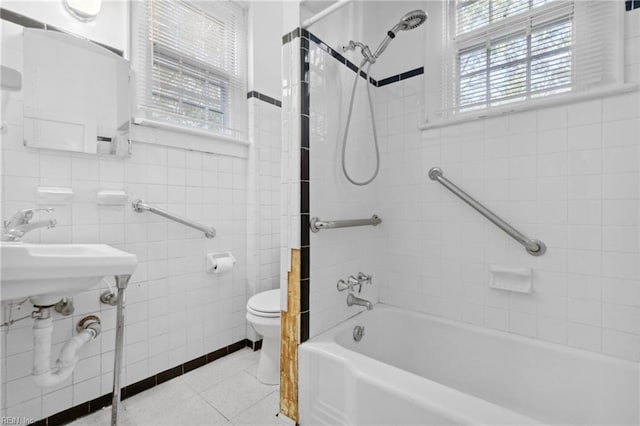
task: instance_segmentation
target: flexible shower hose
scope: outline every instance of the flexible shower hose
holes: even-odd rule
[[[373,104],[370,91],[369,82],[367,81],[367,92],[372,124],[374,142],[376,157],[376,167],[372,177],[364,181],[357,181],[350,177],[346,167],[346,151],[347,141],[355,94],[361,70],[368,61],[365,59],[361,64],[356,74],[352,90],[345,129],[342,144],[342,170],[347,180],[354,185],[363,186],[369,184],[377,177],[380,166],[380,160],[379,147],[375,122]],[[372,63],[370,61],[367,70],[367,79],[369,78]]]

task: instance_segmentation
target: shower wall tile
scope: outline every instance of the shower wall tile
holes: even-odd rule
[[[310,120],[310,215],[325,220],[367,218],[377,213],[377,195],[374,185],[356,186],[349,184],[336,166],[340,161],[340,147],[345,121],[344,116],[349,104],[349,90],[340,90],[351,86],[355,73],[349,69],[315,44],[311,42],[309,51],[312,64],[310,74],[311,115]],[[310,337],[316,335],[358,312],[362,308],[346,306],[347,292],[337,292],[336,281],[361,272],[374,275],[374,285],[364,287],[359,295],[375,303],[378,299],[378,288],[384,280],[382,272],[383,267],[376,255],[376,248],[381,242],[382,229],[386,226],[386,218],[382,214],[383,224],[376,227],[363,227],[321,231],[310,235],[311,256],[310,321]],[[357,180],[367,179],[374,170],[366,165],[374,164],[372,145],[363,151],[352,142],[363,136],[368,142],[372,136],[366,110],[354,108],[350,131],[352,144],[347,147],[347,167]],[[366,94],[366,87],[361,82],[356,95],[361,100]],[[363,158],[362,162],[353,160]]]
[[[381,178],[376,182],[378,210],[384,221],[381,257],[391,260],[383,273],[395,278],[380,284],[380,301],[475,324],[633,360],[640,361],[640,333],[637,327],[640,301],[639,242],[640,153],[637,142],[640,138],[640,96],[636,92],[424,131],[421,135],[416,126],[400,127],[398,116],[387,116],[386,134],[382,130],[381,139],[387,141],[383,155]],[[549,251],[539,259],[528,255],[522,247],[426,176],[427,169],[437,165],[443,168],[447,177],[530,236],[546,242]],[[530,267],[534,269],[534,293],[528,295],[511,294],[487,288],[489,264],[505,264]],[[389,111],[400,91],[392,85],[381,88],[376,110]],[[410,144],[416,137],[422,142],[418,147]]]
[[[415,96],[425,84],[422,76],[375,89],[373,93],[382,160],[379,177],[372,185],[377,195],[368,199],[368,191],[342,184],[339,149],[353,76],[337,62],[312,48],[311,213],[338,214],[337,218],[349,217],[362,206],[376,211],[384,221],[375,237],[380,249],[373,253],[365,252],[375,230],[360,229],[358,251],[375,259],[376,287],[382,302],[544,340],[604,353],[632,361],[640,361],[640,334],[637,327],[640,304],[640,274],[638,267],[640,232],[640,94],[633,92],[418,132],[421,108]],[[311,327],[313,336],[350,315],[334,285],[344,263],[367,264],[355,254],[345,230],[334,236],[325,231],[312,235]],[[549,251],[539,259],[528,255],[518,244],[427,177],[428,168],[441,165],[448,177],[526,234],[546,241]],[[507,264],[531,267],[534,271],[534,292],[530,295],[511,294],[487,288],[488,272],[490,264]],[[359,110],[357,101],[349,141],[370,141],[368,112]],[[637,30],[640,12],[626,12],[626,46],[640,44]],[[627,49],[626,82],[640,82],[638,58]],[[348,164],[357,171],[372,163],[363,147],[362,159]],[[367,103],[363,93],[358,94],[360,102]]]

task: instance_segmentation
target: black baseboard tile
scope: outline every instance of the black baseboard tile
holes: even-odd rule
[[[225,347],[217,350],[206,355],[207,357],[207,362],[209,363],[214,361],[227,355],[228,354],[227,347]]]
[[[157,375],[149,377],[137,382],[124,387],[121,391],[121,400],[131,397],[135,395],[151,388],[158,384]]]
[[[247,347],[251,348],[255,351],[260,349],[262,345],[262,341],[252,342],[246,338],[242,340],[202,356],[166,370],[127,386],[123,387],[121,391],[121,400],[124,400],[142,392],[218,359]],[[86,416],[103,408],[111,405],[112,399],[112,392],[65,410],[33,423],[31,425],[44,426],[54,426],[67,424],[82,417]]]
[[[261,349],[262,347],[263,341],[264,340],[260,339],[256,341],[253,341],[249,340],[248,347],[254,351],[257,351]]]
[[[71,422],[79,418],[87,415],[91,413],[90,408],[90,402],[86,402],[53,415],[45,419],[47,426],[54,426],[63,425]]]
[[[249,340],[247,339],[242,340],[244,341],[240,341],[233,344],[228,347],[228,354],[238,351],[244,348],[249,346]]]
[[[193,360],[189,361],[184,364],[183,373],[187,374],[186,373],[203,366],[208,363],[207,362],[207,355],[203,355],[203,356],[197,358]]]
[[[155,386],[165,382],[177,377],[183,374],[183,365],[179,365],[177,366],[156,374],[155,379],[156,377]],[[134,384],[129,386],[136,385]]]
[[[94,412],[111,405],[112,401],[112,393],[111,393],[104,395],[93,400],[89,401],[89,410],[90,412]]]

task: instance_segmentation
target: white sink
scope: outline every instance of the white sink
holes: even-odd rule
[[[137,256],[103,244],[35,244],[1,241],[0,246],[0,300],[8,300],[29,298],[34,305],[48,306],[56,303],[61,299],[98,284],[103,277],[117,275],[132,275],[137,265]]]

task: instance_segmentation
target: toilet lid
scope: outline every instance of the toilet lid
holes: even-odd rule
[[[280,313],[280,293],[279,289],[275,289],[256,294],[250,298],[247,304],[248,310],[257,312],[268,313]]]

